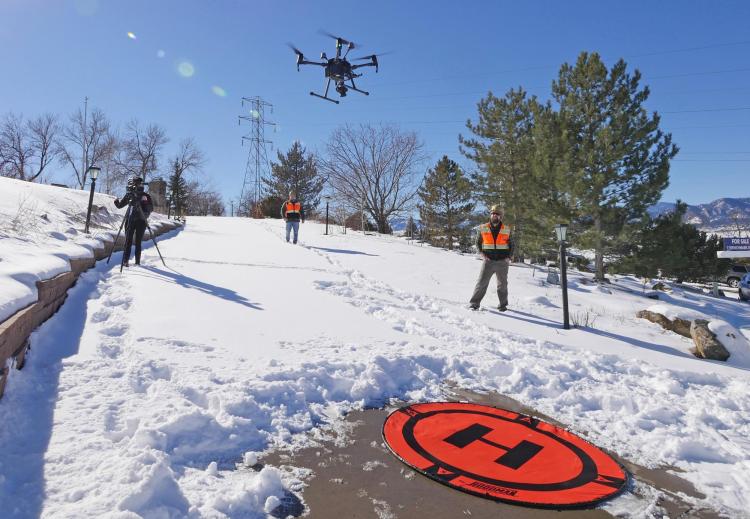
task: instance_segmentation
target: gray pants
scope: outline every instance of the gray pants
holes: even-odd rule
[[[293,231],[293,243],[297,243],[300,222],[296,221],[286,221],[286,241],[289,242],[290,240],[290,232]]]
[[[507,306],[508,302],[508,295],[507,282],[510,259],[496,260],[497,261],[487,260],[482,261],[482,267],[472,296],[470,302],[471,305],[478,306],[485,295],[491,278],[495,273],[497,276],[497,290],[499,302],[501,306]]]

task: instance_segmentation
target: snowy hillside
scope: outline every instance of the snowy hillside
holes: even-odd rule
[[[300,245],[284,243],[282,221],[227,218],[190,218],[184,231],[159,243],[168,265],[163,268],[153,249],[146,249],[143,267],[120,272],[102,263],[81,277],[60,312],[34,333],[28,366],[11,376],[0,409],[0,498],[9,517],[78,517],[130,512],[147,517],[266,517],[290,490],[304,499],[303,473],[267,466],[258,472],[251,467],[262,453],[280,445],[304,446],[312,441],[310,431],[324,425],[336,427],[347,410],[383,405],[391,397],[414,402],[444,398],[448,383],[472,390],[496,390],[551,416],[620,457],[650,467],[673,467],[707,497],[695,503],[734,517],[743,517],[750,505],[750,305],[678,290],[660,296],[668,311],[718,318],[738,333],[736,349],[727,363],[698,360],[689,353],[691,341],[634,316],[656,302],[643,296],[637,279],[621,278],[608,289],[599,288],[582,275],[570,276],[572,320],[590,326],[563,331],[559,288],[542,283],[547,274],[521,264],[510,268],[510,312],[495,312],[496,296],[491,288],[479,313],[466,307],[480,266],[477,258],[413,244],[399,238],[355,233],[323,235],[324,225],[302,224]],[[621,511],[632,497],[626,494],[603,506]]]
[[[94,248],[101,247],[104,240],[112,241],[118,230],[126,209],[117,209],[113,204],[114,197],[105,194],[95,193],[89,234],[83,234],[90,192],[32,183],[0,177],[0,322],[37,299],[35,282],[52,278],[60,273],[70,271],[69,259],[90,258]],[[167,218],[163,215],[152,214],[150,225],[155,228]]]

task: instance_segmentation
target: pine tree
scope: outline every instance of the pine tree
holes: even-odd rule
[[[418,190],[418,196],[422,202],[418,205],[421,223],[425,229],[428,242],[434,245],[445,246],[449,249],[453,249],[456,239],[466,232],[465,224],[470,215],[473,208],[471,183],[457,164],[444,155],[434,168],[428,171],[423,183]]]
[[[678,280],[702,281],[714,278],[727,270],[730,260],[717,260],[716,252],[722,249],[722,242],[719,236],[708,234],[683,221],[688,205],[678,200],[674,211],[663,214],[653,219],[646,216],[642,226],[635,235],[633,240],[632,253],[623,258],[617,266],[618,270],[650,278],[660,276]]]
[[[520,257],[530,252],[528,244],[540,241],[536,239],[540,232],[550,235],[549,229],[543,229],[544,215],[549,212],[550,206],[546,205],[542,192],[549,184],[539,174],[547,172],[534,166],[535,142],[534,138],[535,118],[544,109],[533,96],[529,99],[523,88],[509,90],[502,99],[490,93],[478,103],[478,120],[475,125],[470,122],[466,125],[476,138],[468,139],[460,138],[464,154],[476,163],[479,169],[472,179],[479,198],[487,207],[497,204],[503,205],[505,214],[504,223],[512,225],[514,237],[514,254]]]
[[[271,178],[263,180],[269,191],[269,196],[286,200],[290,192],[294,191],[299,199],[304,205],[306,212],[312,214],[320,204],[320,195],[326,180],[318,172],[315,156],[311,153],[307,153],[306,149],[296,140],[285,155],[277,151],[278,163],[271,162]]]
[[[170,175],[168,185],[169,197],[176,216],[182,216],[187,210],[186,206],[188,199],[188,187],[187,182],[179,170],[178,164],[174,163],[173,166],[173,173]]]
[[[627,64],[621,59],[608,71],[598,54],[582,52],[574,66],[564,63],[552,88],[553,96],[559,106],[561,134],[565,143],[565,181],[570,207],[574,209],[581,232],[577,237],[579,246],[594,248],[596,256],[596,275],[601,281],[604,277],[603,257],[623,240],[626,223],[642,215],[647,207],[657,202],[668,184],[669,162],[678,151],[669,134],[663,133],[659,128],[660,117],[656,113],[649,115],[643,106],[649,95],[649,87],[639,88],[640,74],[637,69],[631,76],[626,70]]]

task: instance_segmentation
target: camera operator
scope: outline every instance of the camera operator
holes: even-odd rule
[[[149,194],[144,192],[143,178],[136,177],[129,181],[126,195],[121,199],[115,199],[114,203],[117,208],[121,208],[130,205],[128,218],[125,224],[125,233],[126,239],[125,248],[123,252],[123,265],[128,268],[133,239],[135,236],[135,264],[140,265],[142,241],[147,224],[147,220],[153,210],[153,203]]]

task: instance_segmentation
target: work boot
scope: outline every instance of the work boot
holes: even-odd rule
[[[479,305],[471,304],[470,303],[469,308],[474,311],[475,311],[479,309]]]
[[[496,308],[501,312],[505,312],[507,309],[507,305],[500,305]]]

